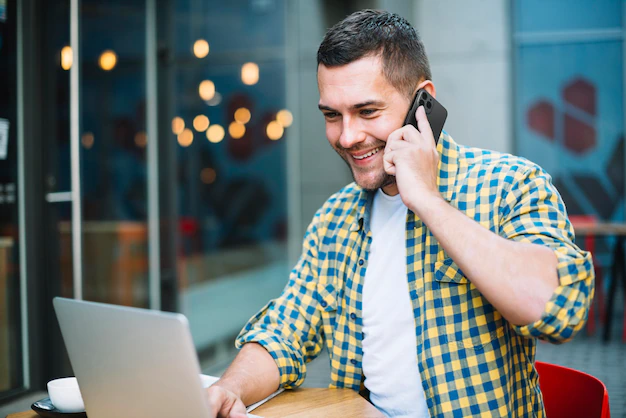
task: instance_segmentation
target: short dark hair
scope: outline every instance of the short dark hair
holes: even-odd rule
[[[318,50],[317,57],[317,63],[329,67],[334,67],[348,64],[366,56],[380,55],[382,63],[383,73],[387,80],[400,92],[404,94],[410,99],[421,79],[432,79],[428,59],[426,55],[424,46],[416,30],[403,18],[396,14],[385,11],[366,9],[351,14],[328,30]]]

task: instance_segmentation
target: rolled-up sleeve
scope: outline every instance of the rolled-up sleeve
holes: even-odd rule
[[[594,273],[591,254],[578,248],[574,243],[574,233],[572,225],[567,218],[566,209],[560,196],[552,184],[550,176],[539,167],[534,165],[530,168],[512,174],[513,179],[512,186],[505,193],[500,205],[500,235],[508,239],[547,246],[553,250],[557,259],[557,272],[559,284],[545,307],[542,317],[534,323],[522,326],[512,326],[517,333],[526,337],[535,337],[555,343],[561,343],[570,340],[585,324],[589,308],[594,295]]]
[[[302,255],[290,275],[288,283],[279,297],[271,301],[249,320],[238,336],[235,342],[236,347],[241,348],[245,343],[256,342],[263,346],[275,360],[280,373],[280,386],[288,388],[297,387],[304,381],[306,374],[306,364],[318,355],[323,345],[323,340],[320,334],[321,322],[321,310],[316,296],[319,256],[318,258],[319,230],[321,211],[316,214],[305,235]]]

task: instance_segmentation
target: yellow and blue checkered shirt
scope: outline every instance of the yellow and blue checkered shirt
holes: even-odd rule
[[[415,319],[416,356],[431,417],[503,416],[516,417],[543,417],[545,413],[534,362],[537,338],[559,343],[570,339],[583,327],[594,290],[594,278],[590,254],[575,247],[573,230],[560,197],[552,185],[550,176],[535,164],[520,157],[457,145],[444,131],[437,146],[440,156],[438,184],[441,195],[453,206],[496,234],[515,241],[539,244],[552,248],[558,259],[558,275],[560,284],[547,304],[541,320],[525,326],[512,325],[483,297],[439,244],[427,227],[409,210],[406,223],[406,258],[409,290]],[[362,389],[362,291],[371,240],[369,221],[372,195],[353,183],[329,198],[316,214],[305,235],[302,255],[281,295],[267,304],[242,330],[236,341],[238,348],[248,342],[259,342],[273,356],[279,369],[281,387],[296,387],[305,380],[307,362],[315,358],[325,345],[330,355],[331,387]]]

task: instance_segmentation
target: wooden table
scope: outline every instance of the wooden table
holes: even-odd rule
[[[266,418],[294,417],[303,418],[307,417],[368,418],[384,417],[379,411],[356,392],[349,389],[309,389],[288,390],[251,412]]]
[[[290,417],[295,418],[319,417],[332,418],[382,418],[383,416],[380,412],[357,393],[349,389],[309,389],[288,390],[253,411],[253,414],[266,418]],[[41,418],[33,411],[29,411],[8,415],[7,418]]]

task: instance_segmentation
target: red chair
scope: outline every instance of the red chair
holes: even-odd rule
[[[547,418],[610,418],[608,393],[604,384],[598,379],[588,374],[572,369],[552,364],[536,361],[535,367],[539,375],[539,385],[543,395],[545,409]]]

